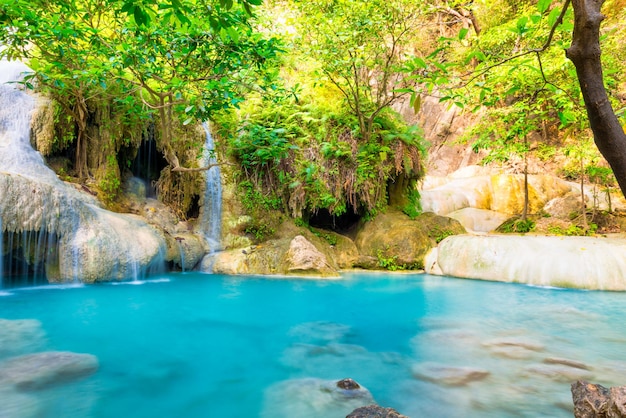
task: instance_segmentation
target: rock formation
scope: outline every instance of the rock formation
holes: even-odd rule
[[[571,388],[574,406],[574,414],[575,418],[622,418],[626,417],[626,386],[618,387],[613,387],[609,389],[597,384],[594,384],[579,380],[572,384]]]
[[[626,290],[626,239],[618,238],[500,235],[477,236],[473,235],[457,235],[445,239],[427,257],[426,271],[433,274],[443,274],[457,277],[548,286],[621,291]]]
[[[56,282],[80,279],[87,282],[133,278],[145,273],[162,262],[165,249],[165,240],[157,230],[135,216],[117,214],[102,209],[93,196],[63,182],[45,164],[40,154],[32,149],[30,142],[30,116],[36,105],[36,99],[4,82],[18,79],[28,68],[18,63],[3,61],[0,90],[0,232],[36,238],[21,247],[21,251],[25,253],[25,264],[33,265],[43,263],[48,280]],[[14,248],[3,248],[7,252]]]
[[[404,415],[401,415],[399,412],[392,408],[384,408],[377,405],[368,405],[356,409],[348,415],[347,414],[346,418],[409,418]]]

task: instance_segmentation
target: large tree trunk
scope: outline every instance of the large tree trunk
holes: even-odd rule
[[[608,162],[612,169],[622,192],[626,197],[626,135],[609,101],[607,93],[603,83],[603,75],[601,62],[600,35],[599,27],[604,17],[600,11],[604,0],[572,0],[575,19],[572,44],[566,52],[567,56],[575,65],[582,93],[595,142],[600,152]]]

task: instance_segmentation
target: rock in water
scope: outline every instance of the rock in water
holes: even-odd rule
[[[620,238],[541,236],[495,235],[480,236],[466,235],[458,235],[446,238],[439,245],[436,255],[436,261],[429,257],[428,266],[430,271],[450,276],[496,281],[521,283],[544,286],[620,291],[626,290],[626,239]]]
[[[571,385],[571,389],[574,405],[574,414],[575,418],[622,418],[626,417],[626,386],[618,387],[613,387],[609,389],[597,384],[589,383],[585,381],[577,381]]]
[[[11,358],[0,364],[0,385],[11,385],[20,390],[36,390],[84,377],[94,373],[98,368],[98,360],[94,355],[68,352],[44,352]]]
[[[402,415],[392,408],[384,408],[377,405],[370,405],[361,407],[354,410],[353,412],[346,416],[346,418],[409,418],[404,415]]]
[[[356,408],[374,403],[374,399],[368,390],[351,379],[333,380],[325,380],[314,378],[303,378],[284,381],[274,385],[267,390],[265,396],[265,405],[261,418],[290,418],[295,417],[302,418],[335,417],[345,416]]]
[[[444,365],[433,363],[421,363],[413,366],[412,373],[415,378],[447,386],[465,386],[471,383],[485,379],[491,374],[486,370],[468,367],[457,367]]]

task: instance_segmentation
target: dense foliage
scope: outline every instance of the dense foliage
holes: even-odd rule
[[[563,52],[570,44],[573,25],[572,8],[563,13],[565,1],[487,0],[468,2],[453,0],[308,0],[195,0],[74,0],[48,1],[0,0],[0,56],[26,60],[36,73],[25,84],[39,88],[55,99],[55,136],[48,152],[72,151],[73,174],[84,179],[94,175],[107,195],[114,198],[127,165],[152,125],[158,147],[169,164],[160,177],[161,197],[185,213],[199,187],[197,173],[203,140],[192,128],[202,121],[213,119],[221,150],[239,166],[237,180],[248,210],[278,210],[304,220],[322,209],[334,217],[350,212],[369,216],[391,204],[414,216],[420,210],[415,182],[422,176],[426,145],[418,127],[409,126],[394,110],[409,105],[417,113],[425,96],[435,96],[447,104],[480,114],[479,123],[464,137],[476,151],[487,150],[486,163],[498,162],[528,170],[527,157],[563,161],[564,175],[612,186],[610,171],[591,143],[589,127],[575,69]],[[626,53],[624,0],[607,0],[603,10],[607,15],[603,43],[604,80],[617,114],[624,122],[624,88]]]
[[[278,48],[275,39],[258,34],[251,26],[251,5],[258,1],[193,1],[151,2],[71,0],[55,1],[4,1],[0,5],[0,24],[6,29],[0,32],[0,42],[4,45],[3,56],[25,59],[36,73],[25,81],[29,87],[34,84],[54,99],[59,108],[57,126],[66,127],[57,137],[52,151],[71,147],[75,149],[74,166],[75,175],[82,178],[97,174],[98,167],[111,165],[107,155],[118,157],[123,147],[136,147],[142,139],[142,132],[150,124],[157,124],[156,139],[160,149],[174,171],[183,169],[182,164],[196,165],[199,145],[192,132],[185,133],[184,126],[208,119],[215,110],[237,105],[247,91],[261,80],[265,62],[274,58]],[[89,148],[105,155],[100,159],[89,161]],[[120,161],[123,169],[127,161]]]

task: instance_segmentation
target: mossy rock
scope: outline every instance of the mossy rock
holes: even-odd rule
[[[447,236],[466,233],[462,225],[454,219],[429,213],[425,213],[413,219],[396,210],[389,210],[388,212],[380,214],[373,219],[364,223],[360,226],[356,236],[355,243],[362,257],[376,257],[379,261],[379,267],[390,269],[422,269],[424,265],[424,258],[428,252]]]

